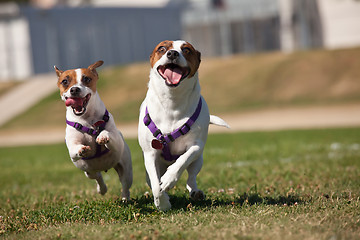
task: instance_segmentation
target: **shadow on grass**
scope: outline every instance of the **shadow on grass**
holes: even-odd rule
[[[235,200],[235,203],[242,205],[246,204],[253,205],[257,205],[261,204],[268,205],[287,205],[289,206],[297,204],[302,204],[306,202],[303,200],[298,196],[292,195],[284,196],[280,195],[276,197],[262,196],[258,193],[250,193],[252,194],[242,193],[244,194],[238,196]]]
[[[277,205],[282,206],[286,205],[288,206],[300,204],[304,204],[306,202],[302,198],[298,196],[292,195],[285,196],[281,195],[274,197],[267,196],[263,196],[258,193],[242,193],[244,194],[234,195],[212,196],[207,197],[204,200],[196,201],[189,199],[188,194],[180,194],[170,195],[170,201],[172,205],[172,210],[181,210],[198,209],[206,210],[215,207],[226,207],[224,206],[240,207],[244,205]],[[153,197],[142,197],[134,200],[133,204],[137,207],[141,209],[140,212],[145,213],[151,213],[156,211],[153,201]]]

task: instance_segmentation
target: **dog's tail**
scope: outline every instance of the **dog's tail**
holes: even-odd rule
[[[228,128],[230,128],[230,126],[222,119],[221,118],[214,115],[210,115],[210,124],[214,124],[220,126]]]

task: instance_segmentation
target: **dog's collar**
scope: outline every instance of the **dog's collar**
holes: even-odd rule
[[[143,120],[144,124],[149,128],[155,138],[152,142],[152,147],[156,149],[162,149],[162,155],[166,161],[170,161],[177,160],[180,155],[172,155],[170,152],[169,143],[175,141],[179,137],[186,134],[190,131],[191,127],[195,122],[199,116],[202,106],[202,101],[200,97],[196,110],[193,114],[183,125],[172,132],[168,134],[162,134],[161,130],[157,128],[157,127],[150,117],[147,106],[145,112],[145,116]]]
[[[97,128],[95,129],[86,127],[81,124],[77,122],[68,121],[66,118],[66,122],[68,125],[73,127],[79,131],[86,133],[93,136],[98,136],[103,129],[104,131],[107,122],[109,121],[110,117],[109,118],[109,113],[106,109],[101,122],[100,120],[93,125]],[[108,148],[107,149],[106,147],[104,151],[101,151],[101,145],[100,145],[96,143],[96,152],[94,156],[83,158],[81,159],[88,160],[99,157],[105,154],[110,151]]]

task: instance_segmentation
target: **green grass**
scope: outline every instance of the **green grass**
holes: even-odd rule
[[[1,189],[0,196],[0,236],[6,239],[178,239],[355,239],[360,237],[360,127],[351,129],[337,129],[261,132],[210,135],[204,153],[204,166],[198,177],[198,185],[207,195],[206,200],[199,202],[189,200],[185,187],[186,173],[180,180],[175,189],[169,191],[173,207],[169,212],[161,213],[154,208],[152,196],[143,193],[150,191],[145,182],[145,173],[141,151],[136,140],[127,140],[132,151],[134,171],[134,182],[131,192],[132,198],[129,203],[123,203],[119,200],[120,184],[113,169],[103,174],[109,190],[105,196],[99,196],[96,192],[95,182],[86,178],[69,160],[65,144],[24,147],[0,148]]]

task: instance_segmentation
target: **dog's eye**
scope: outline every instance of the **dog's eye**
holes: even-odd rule
[[[166,48],[164,46],[160,46],[157,51],[160,53],[165,53],[166,52]]]
[[[87,77],[88,76],[83,76],[82,81],[85,83],[90,83],[91,82],[91,78]]]
[[[65,88],[69,83],[68,79],[65,79],[61,81],[61,83]]]
[[[183,53],[185,54],[189,54],[191,52],[190,48],[186,47],[185,46],[182,50]]]

